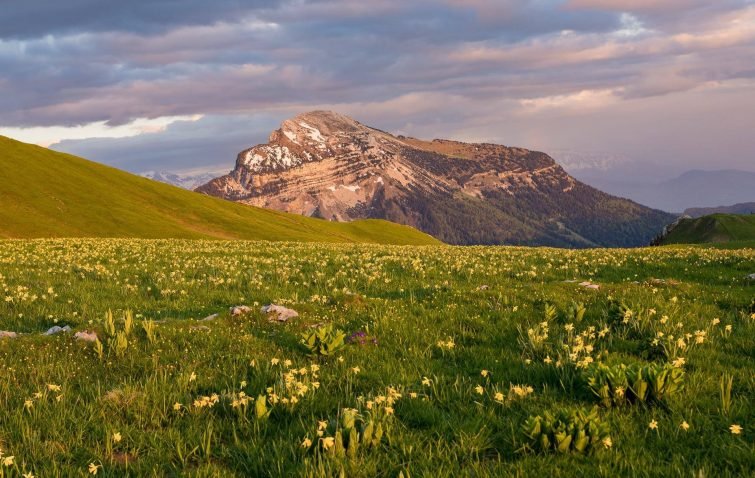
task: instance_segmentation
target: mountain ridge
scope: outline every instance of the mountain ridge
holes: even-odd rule
[[[381,218],[415,227],[451,244],[495,244],[544,245],[565,247],[630,246],[647,244],[675,216],[605,194],[574,179],[552,158],[541,152],[489,143],[470,143],[441,139],[429,141],[405,136],[395,136],[337,113],[314,110],[283,121],[280,128],[271,133],[268,142],[240,151],[232,172],[197,188],[199,192],[251,205],[340,221],[368,218]]]

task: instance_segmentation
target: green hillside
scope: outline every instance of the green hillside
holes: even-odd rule
[[[755,215],[715,214],[696,218],[689,218],[683,219],[669,231],[668,235],[661,240],[662,244],[692,244],[715,243],[740,244],[755,243]]]
[[[336,242],[365,242],[391,244],[436,244],[437,240],[412,228],[378,220],[337,223],[235,204],[146,179],[109,167],[66,154],[60,153],[0,136],[0,238],[77,237],[198,238],[246,239]]]

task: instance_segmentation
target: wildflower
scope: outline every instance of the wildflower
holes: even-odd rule
[[[338,359],[339,363],[343,363],[345,359],[344,358],[343,356],[339,356]]]
[[[685,358],[681,357],[679,357],[672,362],[672,365],[676,368],[681,368],[686,362]]]
[[[196,380],[197,379],[197,375],[193,372],[192,372],[189,378],[189,382],[192,382]],[[95,472],[96,474],[96,471]]]
[[[476,393],[480,394],[481,396],[484,392],[484,388],[480,385],[477,385],[475,388]]]
[[[326,438],[321,438],[322,443],[325,450],[329,449],[334,446],[334,438],[332,437],[324,437]]]
[[[494,400],[500,402],[504,401],[504,397],[503,393],[499,392],[496,392],[494,396]]]
[[[101,465],[95,465],[94,463],[90,463],[88,467],[88,470],[90,474],[95,475],[97,474],[99,468],[101,468]]]
[[[711,321],[711,325],[714,326],[718,325],[720,323],[720,319],[719,318],[715,318]]]
[[[387,415],[391,415],[395,412],[394,411],[393,407],[385,407],[385,412]]]
[[[61,386],[59,385],[51,384],[47,384],[47,387],[49,391],[57,392],[61,391]]]
[[[318,430],[324,430],[327,426],[328,425],[327,421],[318,421]]]
[[[354,374],[356,374],[360,373],[361,370],[360,367],[356,366],[351,369]]]
[[[284,366],[286,367],[290,367],[292,365],[292,361],[290,359],[286,359],[285,361],[284,359]]]
[[[652,430],[657,430],[658,426],[658,425],[657,421],[653,419],[650,423],[649,422],[648,428]]]
[[[113,435],[113,441],[114,443],[118,443],[122,440],[122,436],[119,432],[115,432]]]
[[[612,446],[612,441],[610,437],[607,437],[602,440],[602,443],[605,448],[611,448]]]
[[[481,376],[484,377],[488,377],[489,373],[489,372],[490,371],[482,369],[484,370],[481,371]]]
[[[241,381],[240,384],[240,388],[245,388],[247,385],[247,381]]]
[[[14,463],[14,456],[8,456],[4,458],[3,459],[3,465],[7,467],[9,467],[13,465]]]
[[[731,332],[732,330],[732,326],[733,325],[729,324],[725,326],[725,331],[727,332]]]
[[[27,409],[31,409],[33,406],[33,402],[31,399],[27,399],[24,403],[25,408]]]
[[[307,448],[311,447],[312,443],[312,441],[308,438],[306,438],[302,441],[301,446],[303,448]]]
[[[35,475],[31,472],[26,473],[22,474],[22,478],[35,478]]]
[[[567,332],[570,332],[574,330],[574,325],[571,323],[567,324],[564,327]]]
[[[173,406],[173,410],[178,411],[182,408],[182,404],[179,402],[175,402]]]
[[[423,376],[422,381],[422,385],[425,386],[430,386],[431,382],[432,381],[428,378]]]
[[[683,430],[686,431],[690,428],[690,426],[687,421],[682,421],[679,427]]]
[[[273,366],[278,364],[281,361],[277,358],[272,358],[270,362]]]
[[[367,401],[366,403],[366,407],[369,411],[370,410],[373,408],[374,404],[374,402],[372,401]]]
[[[736,424],[732,424],[729,428],[730,432],[733,434],[737,435],[741,434],[742,430],[742,428],[740,425]]]
[[[547,364],[551,364],[553,362],[552,358],[548,355],[544,360],[544,363]]]
[[[415,392],[410,392],[409,394],[410,398],[414,399],[417,398],[418,394]]]

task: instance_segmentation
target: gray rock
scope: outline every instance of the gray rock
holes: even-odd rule
[[[83,331],[79,331],[74,334],[74,338],[78,340],[80,340],[88,342],[94,342],[98,340],[98,336],[95,332]]]
[[[232,317],[233,316],[235,316],[247,314],[251,312],[251,308],[247,306],[243,305],[239,306],[235,306],[230,309]]]
[[[0,331],[0,339],[5,338],[16,338],[18,334],[16,332],[10,331]]]
[[[57,326],[57,325],[52,327],[42,334],[47,336],[54,335],[64,332],[69,332],[71,331],[71,327],[67,325],[63,327]]]
[[[755,273],[751,274],[749,274],[749,275],[745,277],[750,280],[755,280]]]
[[[268,314],[271,321],[285,322],[292,318],[298,317],[300,315],[295,310],[278,305],[274,304],[269,304],[261,308],[261,312]]]
[[[216,318],[220,315],[216,313],[199,320],[202,321],[211,321],[216,319]]]

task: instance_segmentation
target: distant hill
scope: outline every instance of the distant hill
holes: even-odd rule
[[[476,144],[440,139],[429,141],[389,134],[334,112],[314,111],[284,121],[279,129],[272,132],[267,143],[254,146],[239,153],[234,170],[196,189],[206,194],[252,205],[339,221],[368,218],[379,218],[413,226],[451,244],[493,244],[544,245],[562,247],[627,246],[646,245],[663,226],[674,219],[673,215],[604,193],[576,180],[546,153],[494,144]]]
[[[79,237],[198,238],[249,239],[337,242],[363,242],[409,244],[433,244],[439,241],[409,227],[378,220],[341,224],[237,204],[184,190],[73,156],[0,136],[0,238]]]
[[[684,215],[685,215],[695,218],[718,213],[725,214],[755,214],[755,202],[750,202],[746,203],[741,203],[728,206],[723,206],[703,208],[691,208],[684,211]]]
[[[667,233],[657,242],[661,244],[691,244],[714,243],[755,242],[755,215],[714,214],[696,218],[681,218],[675,224],[668,228]]]
[[[755,201],[755,172],[735,170],[722,170],[712,171],[690,170],[675,178],[656,183],[646,180],[642,182],[632,181],[623,181],[619,179],[608,177],[607,173],[590,173],[580,172],[578,177],[587,183],[611,194],[632,199],[640,204],[670,212],[677,213],[693,208],[707,208],[722,205],[744,203]]]
[[[140,176],[189,190],[193,190],[199,186],[215,178],[218,174],[206,173],[191,175],[174,173],[166,171],[148,171],[139,174]]]

